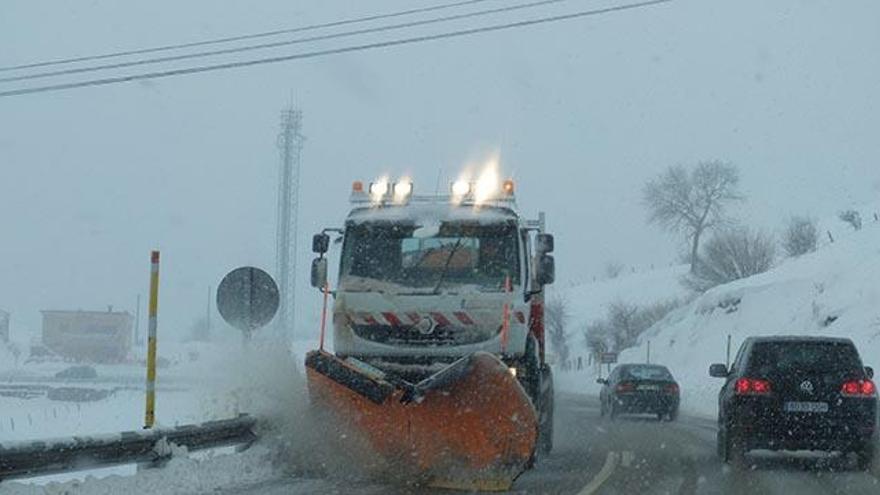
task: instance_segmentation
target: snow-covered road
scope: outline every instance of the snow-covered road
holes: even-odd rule
[[[880,489],[880,470],[872,473],[855,472],[849,460],[808,457],[785,458],[771,455],[757,456],[754,469],[740,472],[723,465],[715,454],[715,424],[704,417],[683,415],[677,423],[659,422],[655,419],[638,416],[624,417],[614,422],[599,417],[596,398],[588,395],[563,394],[558,397],[556,446],[554,451],[516,481],[511,494],[706,494],[790,494],[795,486],[800,495],[825,494],[876,494]],[[366,495],[434,493],[422,487],[407,487],[345,472],[326,471],[303,475],[290,475],[249,485],[239,485],[219,493],[230,494],[276,495],[295,493],[354,493]]]

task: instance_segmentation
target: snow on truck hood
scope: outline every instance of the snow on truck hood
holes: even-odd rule
[[[369,292],[381,293],[390,296],[439,296],[445,294],[468,297],[482,297],[486,294],[503,293],[501,289],[493,289],[488,287],[469,284],[462,285],[458,284],[448,284],[432,294],[433,286],[416,287],[400,284],[394,282],[350,275],[346,275],[340,280],[339,291],[348,293]]]
[[[386,205],[353,209],[346,219],[347,223],[377,222],[388,222],[411,223],[417,225],[435,224],[440,222],[455,221],[475,222],[481,224],[494,224],[519,220],[515,211],[507,207],[489,206],[456,205],[431,203],[431,204]]]

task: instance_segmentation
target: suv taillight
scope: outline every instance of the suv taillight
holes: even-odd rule
[[[618,392],[630,392],[635,390],[635,386],[633,383],[627,382],[622,382],[617,385],[616,390]]]
[[[666,390],[668,393],[677,394],[679,393],[679,387],[676,383],[671,383],[666,385]]]
[[[769,395],[771,391],[771,384],[768,380],[748,378],[739,378],[735,384],[735,391],[737,395]]]
[[[876,392],[876,387],[873,381],[869,379],[862,380],[858,380],[848,381],[843,384],[841,388],[841,394],[848,397],[873,397]]]

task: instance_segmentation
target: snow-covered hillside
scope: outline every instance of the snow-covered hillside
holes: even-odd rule
[[[685,306],[674,311],[642,335],[639,346],[623,351],[620,362],[640,362],[644,359],[647,341],[651,341],[652,361],[667,365],[681,382],[683,393],[682,409],[714,416],[719,380],[708,377],[708,366],[714,362],[724,362],[727,334],[732,336],[732,355],[746,337],[756,335],[795,334],[850,337],[856,344],[866,365],[880,367],[880,223],[870,221],[860,232],[852,232],[808,255],[787,260],[769,272],[712,289]]]
[[[674,299],[684,299],[688,293],[679,282],[680,277],[687,273],[687,265],[676,265],[632,274],[624,272],[618,277],[562,289],[554,288],[552,295],[557,295],[566,301],[570,319],[570,327],[575,330],[579,340],[582,329],[591,322],[605,318],[610,304],[620,301],[641,306]],[[581,346],[582,342],[578,340],[575,346]]]
[[[588,324],[607,317],[609,306],[617,302],[624,302],[642,307],[675,299],[684,301],[692,294],[679,283],[681,277],[687,273],[688,268],[685,264],[673,266],[632,273],[625,272],[615,278],[602,280],[566,288],[553,288],[552,297],[561,297],[565,302],[569,317],[569,343],[573,360],[580,357],[587,363],[588,351],[585,344],[584,331]],[[582,371],[555,369],[555,385],[563,392],[587,394],[597,394],[599,389],[595,382],[596,370],[589,368]]]

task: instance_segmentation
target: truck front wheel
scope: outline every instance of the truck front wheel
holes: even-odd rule
[[[517,377],[535,407],[536,411],[540,409],[540,404],[543,374],[539,356],[537,342],[533,336],[529,336],[525,348],[525,354],[520,358]]]
[[[538,410],[539,425],[538,444],[538,451],[543,455],[547,455],[552,451],[553,445],[554,423],[554,390],[553,385],[552,372],[549,366],[545,365],[542,367],[541,394]]]

